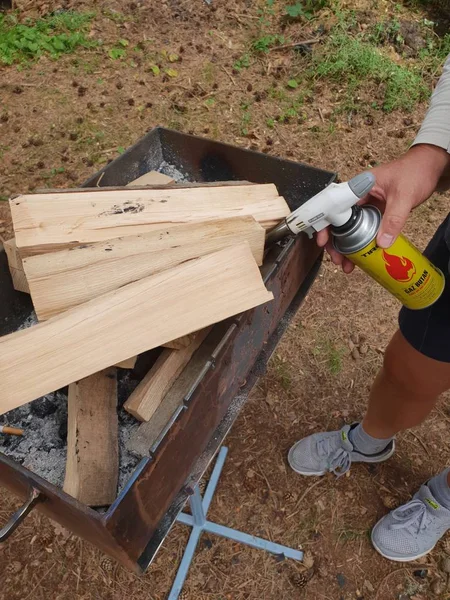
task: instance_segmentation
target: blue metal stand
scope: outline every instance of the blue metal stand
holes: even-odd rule
[[[206,517],[225,462],[228,450],[226,447],[221,447],[203,499],[198,486],[195,487],[194,492],[189,501],[192,515],[188,515],[182,512],[177,516],[177,521],[192,527],[192,531],[182,559],[173,585],[167,600],[177,600],[181,592],[200,537],[203,532],[212,533],[238,542],[256,548],[299,561],[303,560],[303,552],[281,545],[208,521]]]

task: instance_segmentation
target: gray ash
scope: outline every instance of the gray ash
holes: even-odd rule
[[[58,487],[62,487],[64,482],[67,448],[67,394],[59,391],[43,397],[5,414],[0,417],[0,424],[6,424],[24,429],[24,436],[20,437],[5,435],[0,436],[0,451],[20,464]],[[118,411],[119,429],[119,480],[118,493],[123,489],[140,459],[132,455],[126,450],[126,444],[131,434],[140,424],[128,413],[121,407]],[[119,395],[123,399],[122,404],[138,383],[130,379],[128,371],[118,370]]]
[[[175,182],[180,183],[188,183],[192,181],[187,174],[182,172],[173,165],[166,162],[167,161],[162,161],[158,171],[172,178]]]

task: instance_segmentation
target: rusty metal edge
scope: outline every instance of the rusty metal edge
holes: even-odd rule
[[[186,481],[182,489],[177,495],[150,541],[138,560],[139,567],[143,573],[152,562],[174,523],[178,514],[183,508],[190,495],[189,491],[199,482],[231,428],[237,415],[244,404],[259,375],[258,375],[253,368],[242,390],[233,400],[224,417],[214,432],[206,449],[196,463],[190,476]],[[315,279],[321,265],[323,252],[314,264],[285,314],[290,313],[290,318],[281,320],[265,347],[259,355],[264,355],[264,361],[267,362],[272,354],[286,329],[291,319],[303,301]]]

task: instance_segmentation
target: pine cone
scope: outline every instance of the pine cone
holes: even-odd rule
[[[179,595],[179,600],[189,600],[189,594],[186,590],[182,590]]]
[[[46,547],[50,546],[54,540],[55,536],[51,531],[45,530],[40,533],[39,538],[42,544]]]
[[[6,568],[7,573],[12,574],[18,574],[22,569],[22,564],[18,561],[13,561],[9,563],[8,564]]]
[[[108,572],[112,572],[114,565],[113,561],[108,557],[102,557],[101,561],[100,562],[100,567],[103,571]]]
[[[382,501],[385,507],[391,510],[395,509],[398,505],[398,501],[392,496],[382,496]]]
[[[314,569],[309,569],[303,572],[293,574],[290,578],[292,584],[298,588],[302,588],[306,586],[308,582],[312,579],[314,573]]]

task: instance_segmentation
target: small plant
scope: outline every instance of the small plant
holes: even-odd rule
[[[285,43],[285,39],[284,36],[276,34],[278,35],[266,35],[261,37],[257,39],[252,43],[252,47],[253,51],[260,53],[265,53],[269,52],[270,48],[276,45]]]
[[[250,55],[248,54],[244,54],[241,58],[237,60],[233,66],[234,70],[240,71],[245,68],[249,68],[250,66]]]
[[[299,84],[298,83],[296,79],[292,79],[287,82],[287,86],[292,89],[297,89]]]
[[[124,58],[126,54],[126,52],[124,48],[111,48],[108,52],[109,57],[113,60],[116,60]]]
[[[0,15],[0,63],[9,65],[38,59],[42,55],[47,54],[54,58],[64,54],[73,52],[77,47],[91,48],[99,44],[95,41],[88,39],[86,35],[89,24],[93,17],[94,13],[78,13],[74,11],[68,11],[60,14],[35,20],[27,19],[20,23],[15,15]]]
[[[311,15],[311,13],[307,12],[304,7],[300,2],[295,3],[297,4],[286,6],[286,15],[291,18],[294,19],[301,17],[304,17],[309,18]]]
[[[314,13],[329,5],[329,0],[304,0],[301,2],[296,2],[295,4],[286,6],[285,11],[286,16],[291,19],[297,19],[301,18],[310,19],[314,17]]]

